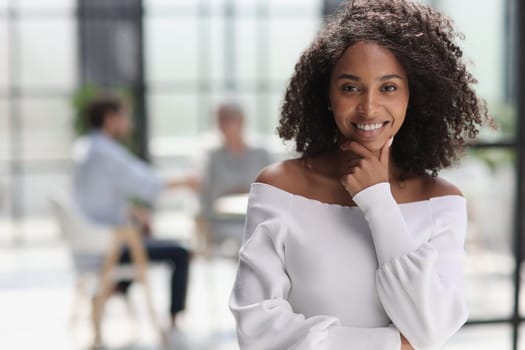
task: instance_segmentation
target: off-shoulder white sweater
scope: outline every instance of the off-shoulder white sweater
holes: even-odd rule
[[[463,197],[455,195],[436,197],[429,200],[398,204],[393,197],[388,183],[381,183],[362,190],[353,199],[357,207],[328,204],[296,195],[266,184],[253,183],[250,191],[244,241],[241,248],[238,270],[230,301],[230,308],[236,320],[238,340],[241,350],[397,350],[401,349],[400,332],[417,350],[441,347],[467,320],[467,311],[463,295],[463,269],[464,241],[466,230],[466,202]]]

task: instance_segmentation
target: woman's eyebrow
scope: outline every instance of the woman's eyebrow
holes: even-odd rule
[[[361,81],[361,79],[357,76],[350,74],[342,73],[344,74],[340,74],[337,78],[337,80],[344,79],[353,80],[357,82]]]
[[[344,74],[340,74],[337,78],[337,80],[343,79],[352,80],[357,82],[361,82],[361,78],[357,76],[356,75],[343,73]],[[378,78],[377,80],[382,81],[393,79],[398,79],[403,80],[403,79],[400,75],[396,74],[388,74]]]
[[[389,75],[385,75],[379,78],[378,80],[383,81],[393,79],[397,79],[402,80],[404,79],[400,76],[396,74],[387,74]]]

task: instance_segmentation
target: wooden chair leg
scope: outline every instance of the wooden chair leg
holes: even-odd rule
[[[149,282],[147,278],[148,258],[140,233],[131,228],[116,230],[113,243],[103,263],[100,281],[100,287],[98,292],[93,299],[92,310],[92,317],[95,339],[95,346],[99,346],[102,342],[101,327],[101,320],[105,303],[112,293],[113,287],[113,270],[118,263],[121,248],[123,244],[127,244],[131,255],[131,260],[133,264],[136,281],[142,284],[144,290],[148,312],[155,329],[158,331],[163,349],[167,349],[167,343],[165,335],[157,319],[155,311]]]
[[[105,303],[111,295],[113,290],[113,270],[118,262],[118,259],[120,255],[121,243],[123,239],[123,235],[118,232],[103,262],[100,277],[98,289],[92,299],[92,322],[94,333],[94,346],[96,347],[101,346],[102,342],[101,325],[102,316]]]
[[[103,312],[104,307],[106,302],[109,298],[111,294],[111,289],[106,287],[104,290],[98,293],[93,297],[92,302],[92,322],[94,333],[94,340],[93,342],[95,347],[101,346],[102,344],[101,324]]]
[[[163,348],[167,348],[165,335],[159,322],[158,321],[154,307],[151,289],[147,275],[148,261],[147,253],[140,235],[132,229],[128,229],[127,232],[127,241],[134,267],[137,281],[141,283],[144,291],[148,313],[155,329],[160,337]]]

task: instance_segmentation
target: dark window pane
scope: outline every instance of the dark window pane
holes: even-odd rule
[[[55,87],[60,89],[64,88],[69,89],[74,88],[77,80],[76,75],[76,29],[75,22],[71,19],[54,19],[51,21],[44,21],[28,20],[20,21],[18,25],[20,32],[20,44],[21,52],[17,53],[18,59],[21,68],[21,79],[22,87]]]
[[[514,269],[514,263],[512,245],[513,224],[512,220],[515,191],[515,176],[514,155],[512,151],[492,149],[470,151],[459,167],[442,172],[441,175],[459,187],[467,199],[468,217],[468,230],[466,240],[466,251],[465,270],[466,276],[465,291],[471,319],[483,319],[501,317],[510,317],[512,309],[513,295],[512,281]]]
[[[525,350],[525,325],[522,324],[519,329],[518,345],[518,349],[521,350]]]

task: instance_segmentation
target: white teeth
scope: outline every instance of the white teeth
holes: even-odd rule
[[[357,128],[361,130],[368,131],[375,130],[381,128],[383,125],[383,123],[376,123],[374,124],[356,124]]]

